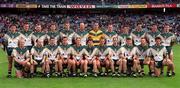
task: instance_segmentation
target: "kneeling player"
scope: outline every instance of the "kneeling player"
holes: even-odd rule
[[[30,61],[29,56],[29,50],[24,46],[25,42],[24,39],[22,39],[18,41],[18,47],[13,50],[12,54],[14,57],[14,61],[15,59],[14,65],[16,69],[16,77],[18,78],[27,77],[27,75],[30,69],[30,66],[29,59]]]

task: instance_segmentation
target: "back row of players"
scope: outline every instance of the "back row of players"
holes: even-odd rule
[[[4,36],[5,40],[4,45],[7,51],[9,64],[8,67],[8,77],[11,77],[11,73],[13,60],[15,61],[14,65],[16,69],[16,76],[19,78],[23,77],[28,73],[33,77],[37,66],[42,67],[42,72],[45,76],[49,77],[52,73],[52,69],[55,69],[55,75],[58,76],[62,75],[64,71],[64,67],[68,66],[67,67],[67,73],[75,76],[77,73],[77,68],[80,67],[80,75],[87,76],[87,71],[90,64],[95,77],[100,73],[106,75],[111,71],[112,76],[119,75],[117,76],[125,75],[131,75],[135,76],[144,74],[143,65],[146,64],[149,66],[149,71],[150,75],[155,76],[159,76],[163,71],[163,66],[167,65],[167,76],[175,75],[174,68],[173,57],[172,46],[176,39],[174,34],[170,32],[170,25],[164,25],[163,32],[159,32],[156,24],[152,24],[150,32],[145,32],[142,27],[142,24],[138,24],[133,32],[129,33],[129,27],[125,25],[122,29],[121,34],[117,34],[117,33],[113,31],[113,25],[109,24],[106,31],[101,31],[98,23],[94,23],[92,30],[89,31],[85,30],[85,23],[80,23],[79,31],[75,32],[70,29],[70,25],[68,22],[64,24],[64,29],[57,31],[57,28],[56,24],[51,24],[47,33],[43,32],[40,24],[35,24],[35,30],[33,31],[28,28],[30,28],[28,23],[25,23],[20,31],[18,33],[16,25],[11,25],[8,32]],[[103,72],[102,67],[106,67],[105,72]],[[116,67],[118,67],[118,70],[116,74]]]

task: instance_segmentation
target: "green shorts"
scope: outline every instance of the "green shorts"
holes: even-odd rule
[[[24,68],[24,67],[15,61],[14,63],[14,67],[18,70],[23,70]]]
[[[8,48],[6,49],[8,56],[11,56],[13,49],[14,48]]]
[[[166,46],[166,49],[169,55],[170,55],[172,51],[172,47],[170,46]]]
[[[139,60],[140,62],[141,69],[142,68],[144,68],[144,59]]]
[[[155,61],[155,67],[158,68],[162,68],[163,64],[161,63],[164,61]]]
[[[128,59],[127,61],[127,65],[128,67],[132,67],[133,65],[133,60]]]
[[[41,67],[42,65],[41,61],[42,62],[41,60],[35,60],[37,63],[36,67],[37,65],[37,67]]]

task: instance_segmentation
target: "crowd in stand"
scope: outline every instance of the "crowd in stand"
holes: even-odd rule
[[[14,2],[19,3],[51,3],[66,4],[97,4],[95,5],[100,4],[149,4],[147,3],[160,4],[175,3],[180,3],[180,1],[178,0],[1,0],[0,3],[16,3]]]

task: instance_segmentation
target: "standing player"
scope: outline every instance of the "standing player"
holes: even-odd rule
[[[64,27],[64,29],[62,30],[60,30],[61,39],[63,37],[67,37],[68,39],[68,44],[72,45],[70,44],[74,43],[72,42],[74,37],[74,32],[71,28],[70,30],[70,23],[69,22],[65,22]]]
[[[43,42],[43,46],[46,44],[44,43],[46,38],[46,34],[42,31],[42,25],[40,24],[36,24],[35,27],[35,31],[32,36],[34,46],[35,44],[36,46],[36,41],[37,39],[41,39]]]
[[[162,44],[163,45],[166,47],[168,54],[168,58],[173,61],[173,54],[172,47],[175,42],[176,39],[175,34],[174,34],[171,32],[170,31],[171,28],[170,25],[166,24],[167,25],[164,25],[163,33],[161,34]]]
[[[106,32],[105,31],[106,44],[107,46],[111,46],[113,43],[113,38],[116,37],[117,37],[117,33],[113,30],[114,26],[113,28],[113,24],[108,24],[108,28]]]
[[[14,49],[13,50],[12,55],[15,61],[14,64],[15,69],[16,67],[16,77],[19,78],[27,77],[28,72],[30,69],[30,65],[29,61],[30,59],[29,54],[29,50],[24,46],[25,42],[26,41],[22,38],[20,38],[20,40],[18,42],[18,47]]]
[[[123,26],[122,31],[122,32],[118,37],[118,38],[122,47],[123,46],[126,44],[126,38],[129,37],[130,37],[129,30],[129,26]]]
[[[88,38],[91,37],[93,41],[93,45],[96,46],[98,46],[100,42],[101,37],[104,37],[104,35],[102,31],[101,31],[99,27],[99,23],[96,22],[95,24],[94,22],[93,29],[89,32],[88,37]]]
[[[11,77],[11,73],[12,69],[13,58],[12,58],[11,54],[13,50],[13,49],[18,47],[18,41],[20,37],[20,35],[18,31],[17,33],[17,29],[16,25],[12,24],[14,25],[10,25],[10,28],[8,29],[10,29],[8,33],[6,33],[4,37],[5,41],[4,40],[5,44],[4,42],[5,45],[8,57],[8,76],[6,77]]]
[[[59,31],[57,31],[57,25],[54,23],[53,22],[50,26],[50,30],[48,31],[47,36],[48,42],[52,36],[53,37],[55,38],[55,44],[57,45],[59,44],[57,44],[60,38]]]
[[[29,23],[24,23],[23,26],[22,30],[20,32],[20,36],[25,39],[25,45],[30,51],[33,45],[32,34],[33,33],[31,29],[30,31],[30,28]]]
[[[153,24],[151,27],[151,31],[146,34],[146,37],[149,43],[149,46],[153,46],[155,43],[155,38],[159,36],[160,36],[160,32],[158,30],[157,24]]]
[[[145,37],[145,33],[146,34],[142,27],[142,23],[138,23],[135,29],[136,30],[132,32],[131,35],[133,39],[134,43],[134,45],[138,46],[139,45],[142,43],[140,41],[142,37]]]
[[[88,32],[85,28],[85,24],[82,22],[81,21],[79,30],[75,33],[75,37],[80,37],[81,39],[81,44],[82,46],[86,45],[87,38],[88,36]]]

